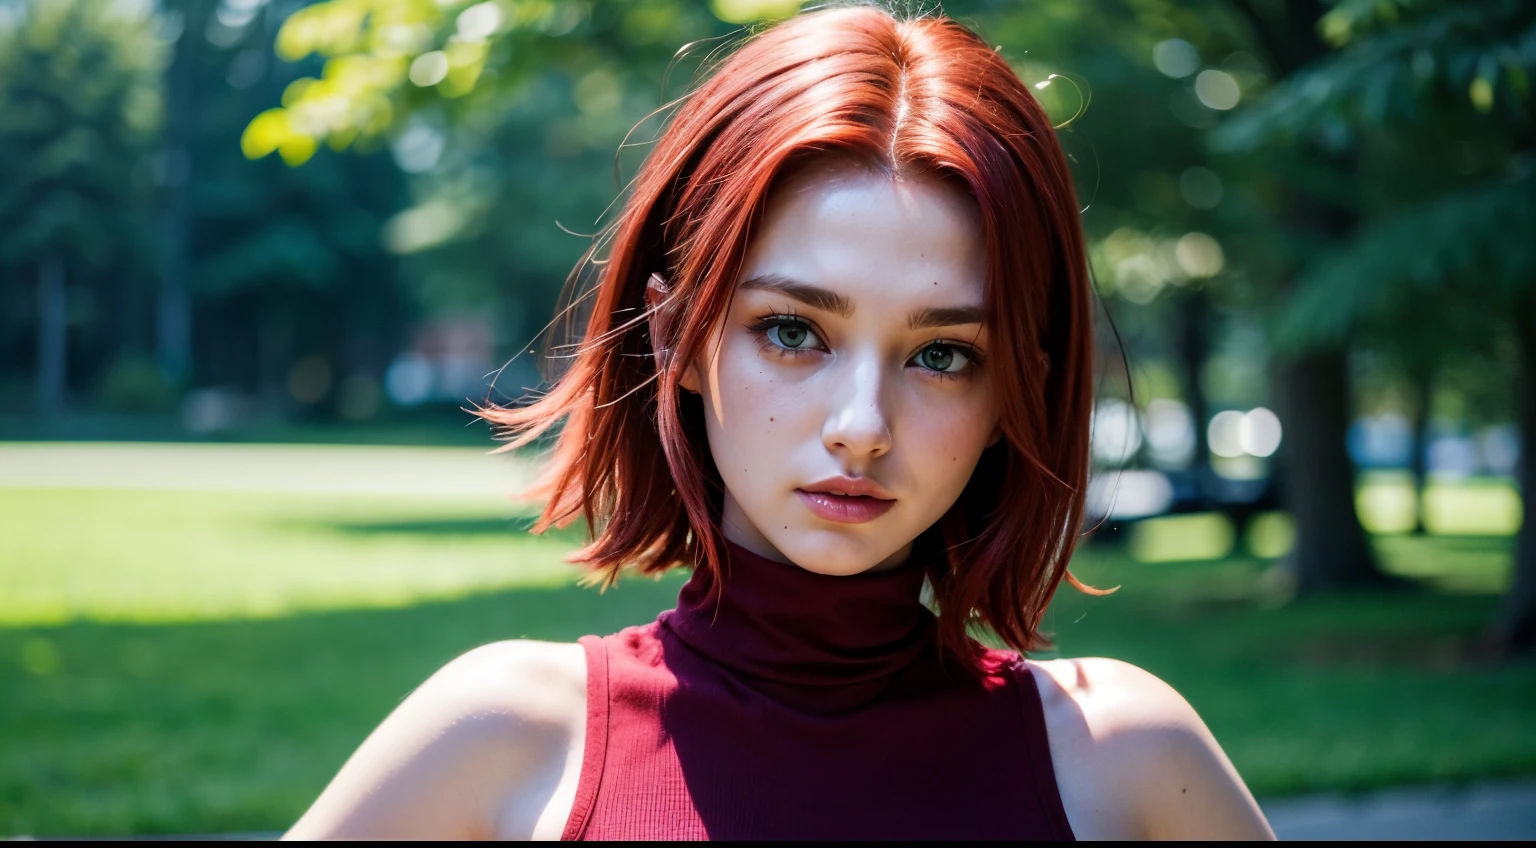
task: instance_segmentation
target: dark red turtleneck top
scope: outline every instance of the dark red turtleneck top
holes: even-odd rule
[[[843,577],[822,576],[728,545],[722,592],[701,568],[681,591],[677,606],[652,623],[605,637],[583,637],[588,665],[588,718],[583,766],[564,839],[924,839],[943,838],[1072,839],[1055,781],[1040,700],[1030,670],[1015,653],[987,651],[981,680],[942,660],[935,641],[935,617],[919,602],[924,570],[914,561],[890,572]]]

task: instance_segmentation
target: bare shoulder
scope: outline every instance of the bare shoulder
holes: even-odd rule
[[[584,715],[586,672],[584,649],[576,643],[557,643],[529,640],[509,640],[487,644],[469,651],[448,663],[419,687],[412,697],[420,696],[440,706],[449,714],[471,714],[485,712],[490,715],[503,715],[521,722],[547,720],[562,721],[569,715],[571,706],[581,707],[580,714]]]
[[[1080,714],[1093,728],[1098,738],[1133,736],[1139,739],[1166,737],[1169,742],[1187,737],[1197,726],[1203,730],[1203,724],[1187,701],[1160,678],[1132,664],[1109,658],[1080,658],[1028,663],[1031,667],[1044,672],[1049,684],[1041,686],[1041,695],[1048,708],[1067,709]]]
[[[1069,818],[1079,838],[1274,838],[1247,788],[1197,713],[1177,691],[1153,674],[1123,661],[1101,658],[1031,661],[1040,692],[1057,780]]]
[[[467,838],[520,835],[524,838],[549,830],[550,820],[564,818],[544,815],[575,779],[569,773],[578,766],[585,719],[586,665],[582,646],[521,640],[495,643],[476,648],[446,664],[412,692],[359,747],[317,801],[288,834],[289,838],[364,838],[384,835],[399,838]]]

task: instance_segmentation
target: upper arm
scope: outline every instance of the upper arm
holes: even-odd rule
[[[1274,839],[1273,834],[1252,795],[1208,728],[1187,701],[1164,682],[1137,668],[1135,674],[1145,678],[1135,685],[1157,706],[1126,731],[1127,744],[1139,778],[1133,784],[1138,817],[1147,836],[1154,839]]]
[[[1109,818],[1122,834],[1155,839],[1273,839],[1273,834],[1248,789],[1206,726],[1186,700],[1160,679],[1132,665],[1111,659],[1059,661],[1049,671],[1058,696],[1051,738],[1054,755],[1059,739],[1070,750],[1055,759],[1065,802]]]
[[[572,718],[585,719],[578,689],[584,690],[584,676],[573,682],[569,653],[580,646],[522,642],[503,642],[478,648],[450,662],[409,695],[362,744],[286,838],[483,838],[491,835],[511,795],[552,793],[560,778],[572,733],[580,733]]]

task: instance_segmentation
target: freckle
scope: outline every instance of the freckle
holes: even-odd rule
[[[1187,788],[1181,788],[1181,794],[1183,794],[1187,793]]]
[[[770,422],[774,422],[775,420],[775,418],[774,417],[770,417]]]

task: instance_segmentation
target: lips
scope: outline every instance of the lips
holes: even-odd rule
[[[819,518],[836,523],[857,524],[869,522],[885,514],[895,505],[895,499],[880,486],[867,478],[852,478],[840,477],[826,480],[797,489],[796,493],[811,512]]]

